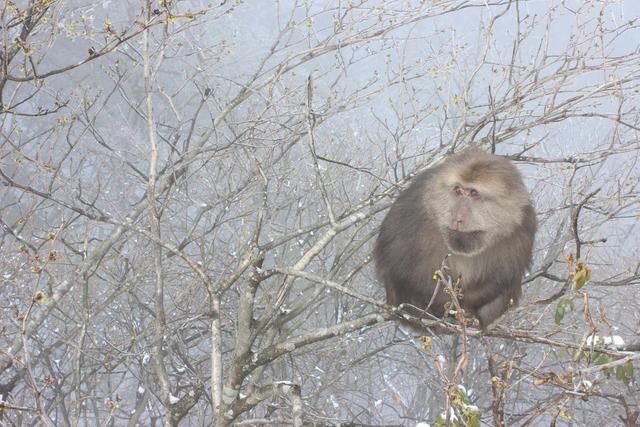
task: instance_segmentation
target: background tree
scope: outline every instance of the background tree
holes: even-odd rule
[[[0,421],[9,425],[139,425],[347,423],[410,424],[415,422],[520,425],[566,422],[589,425],[638,423],[639,308],[640,270],[638,241],[639,175],[640,6],[633,1],[439,1],[259,2],[144,1],[131,3],[34,0],[5,1],[0,8],[0,174],[1,268]],[[414,173],[471,144],[512,157],[524,173],[538,210],[539,230],[534,263],[521,305],[484,337],[461,327],[453,336],[417,338],[395,325],[369,261],[372,243],[385,210]]]

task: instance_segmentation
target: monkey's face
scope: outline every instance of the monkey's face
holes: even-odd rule
[[[520,181],[515,182],[516,186],[512,189],[513,181],[501,180],[504,176],[494,174],[488,179],[463,180],[458,176],[450,176],[451,181],[442,183],[440,190],[441,210],[438,220],[444,242],[451,252],[459,255],[472,256],[479,254],[511,233],[522,221],[523,216],[522,207],[528,203],[528,198],[519,196],[524,192],[515,190],[522,185]]]
[[[456,182],[447,187],[446,208],[445,222],[441,221],[441,228],[444,242],[452,253],[469,256],[482,252],[487,246],[487,231],[491,231],[492,226],[486,220],[486,205],[487,201],[476,188]]]

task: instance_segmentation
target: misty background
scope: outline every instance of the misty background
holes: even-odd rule
[[[553,425],[637,425],[639,412],[640,322],[640,140],[640,3],[632,0],[580,1],[495,0],[385,1],[127,1],[5,0],[0,7],[0,227],[0,424],[65,426],[208,425]],[[446,154],[472,145],[512,158],[522,173],[536,208],[539,225],[532,268],[525,280],[522,302],[484,337],[470,330],[451,335],[420,335],[396,325],[369,256],[385,211],[414,174],[440,161]]]

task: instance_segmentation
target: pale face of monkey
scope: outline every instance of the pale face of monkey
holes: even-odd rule
[[[453,162],[445,165],[438,181],[435,197],[437,209],[435,213],[446,245],[452,253],[464,256],[471,256],[479,254],[504,236],[512,233],[514,228],[522,222],[522,208],[529,203],[524,187],[517,173],[509,163],[498,164],[488,162],[483,165],[481,160],[469,165]]]

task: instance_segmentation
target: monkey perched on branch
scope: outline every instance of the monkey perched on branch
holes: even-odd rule
[[[445,306],[451,298],[437,282],[436,271],[440,269],[445,257],[452,277],[460,280],[459,302],[465,313],[477,318],[484,330],[512,306],[517,304],[521,294],[522,276],[531,263],[533,242],[537,226],[535,212],[519,173],[510,160],[473,149],[469,149],[449,157],[442,163],[416,176],[410,186],[400,194],[383,221],[373,252],[378,275],[385,285],[387,302],[392,305],[409,304],[440,318],[446,314]]]

